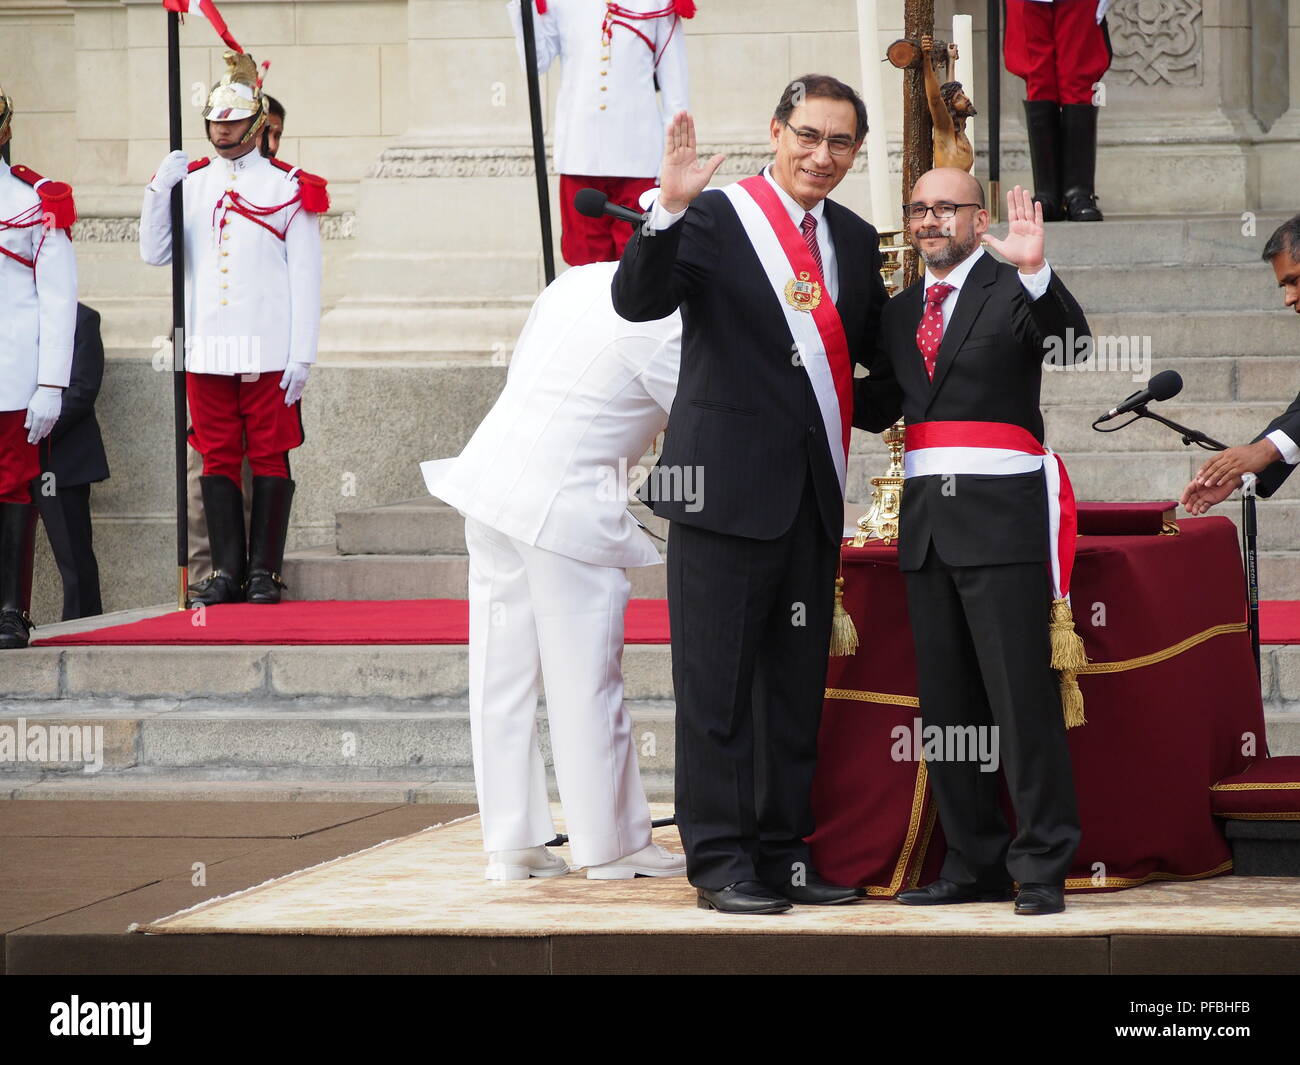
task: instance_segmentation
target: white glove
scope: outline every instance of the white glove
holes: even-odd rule
[[[163,160],[150,184],[155,191],[164,193],[169,191],[177,184],[184,179],[188,171],[189,159],[184,151],[176,150],[168,154]]]
[[[28,444],[36,444],[50,433],[58,420],[62,406],[62,390],[51,386],[38,386],[29,403],[27,416],[23,427],[29,429]]]
[[[300,400],[306,384],[310,368],[310,364],[298,362],[290,362],[286,368],[278,386],[285,391],[285,406],[291,406]]]

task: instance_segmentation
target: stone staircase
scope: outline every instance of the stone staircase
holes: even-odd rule
[[[471,795],[464,647],[363,647],[53,648],[6,656],[0,667],[0,723],[101,724],[107,745],[104,769],[88,775],[75,765],[0,764],[0,792],[17,797],[351,799],[438,801]],[[308,404],[309,440],[294,464],[301,494],[285,574],[294,598],[318,599],[464,597],[467,568],[460,517],[420,492],[418,459],[455,455],[501,387],[503,364],[528,308],[529,298],[490,288],[491,271],[479,269],[482,298],[471,302],[420,299],[396,287],[390,300],[351,306],[338,280]],[[1047,372],[1042,392],[1050,444],[1064,455],[1081,499],[1175,499],[1205,456],[1159,426],[1143,423],[1109,436],[1091,431],[1090,422],[1161,369],[1176,369],[1185,379],[1184,393],[1160,407],[1170,416],[1232,443],[1249,441],[1300,390],[1300,328],[1283,306],[1269,267],[1257,259],[1264,238],[1281,219],[1260,218],[1251,237],[1236,218],[1139,219],[1049,227],[1049,257],[1086,309],[1095,335],[1117,339],[1091,367]],[[624,665],[647,785],[655,798],[671,797],[673,692],[667,647],[630,647]],[[113,252],[83,275],[98,279],[110,358],[141,360],[168,309],[131,264],[114,271]],[[1260,509],[1262,595],[1268,599],[1300,598],[1300,484],[1298,475]],[[1300,753],[1300,647],[1266,647],[1262,683],[1274,754]],[[133,508],[138,494],[159,512],[164,560],[167,494],[123,461],[99,498]],[[849,497],[859,510],[886,458],[880,439],[856,433],[850,465]],[[165,447],[165,406],[127,409],[133,457]],[[391,442],[381,448],[346,433],[358,423],[346,405],[382,399]],[[662,566],[635,572],[634,596],[663,596]],[[338,500],[339,471],[360,471],[356,497]],[[124,398],[149,378],[120,369]],[[127,605],[161,601],[166,589]],[[1229,502],[1218,511],[1235,520],[1238,507]],[[508,273],[514,283],[529,273],[525,265]]]

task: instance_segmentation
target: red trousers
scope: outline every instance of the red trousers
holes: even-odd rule
[[[29,483],[41,473],[38,445],[27,443],[28,430],[23,426],[28,412],[24,410],[0,412],[0,503],[32,503]]]
[[[301,445],[304,438],[299,403],[288,408],[284,403],[284,392],[279,388],[280,372],[258,374],[251,382],[238,375],[187,373],[186,378],[191,424],[190,444],[204,457],[203,474],[225,476],[242,486],[241,467],[246,455],[254,476],[289,477],[287,452]]]
[[[560,199],[562,223],[562,258],[571,266],[618,260],[632,235],[632,225],[607,216],[590,218],[581,214],[574,208],[573,201],[577,192],[586,187],[597,188],[612,202],[640,213],[639,196],[657,186],[654,178],[627,178],[560,175]]]
[[[1112,61],[1107,35],[1096,21],[1097,0],[1057,0],[1049,4],[1032,0],[1006,0],[1006,22],[1004,40],[1004,53],[1007,70],[1026,81],[1027,100],[1049,100],[1064,104],[1093,104],[1094,84],[1100,81]]]

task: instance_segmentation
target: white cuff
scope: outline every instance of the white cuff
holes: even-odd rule
[[[660,202],[657,198],[649,219],[651,228],[657,231],[669,228],[681,219],[686,214],[686,209],[675,213],[670,212],[663,208]]]
[[[1051,277],[1051,266],[1045,262],[1043,267],[1033,275],[1026,275],[1022,273],[1017,274],[1027,293],[1031,302],[1041,297],[1048,289]]]
[[[1275,430],[1266,436],[1278,449],[1281,454],[1282,461],[1290,465],[1297,465],[1300,461],[1300,448],[1287,434],[1280,430]]]

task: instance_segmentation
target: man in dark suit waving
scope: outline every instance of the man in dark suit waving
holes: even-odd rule
[[[854,213],[826,199],[848,171],[868,129],[865,108],[855,91],[832,77],[807,75],[787,86],[769,126],[774,162],[762,173],[724,188],[705,190],[723,157],[700,163],[691,116],[680,112],[669,126],[659,199],[647,226],[628,244],[613,283],[614,307],[626,319],[645,322],[682,311],[684,328],[680,378],[660,460],[643,493],[658,515],[669,519],[668,586],[676,711],[676,811],[692,882],[702,907],[740,913],[779,913],[795,903],[828,904],[851,901],[856,891],[828,884],[812,870],[804,838],[813,831],[810,794],[826,669],[849,437],[853,416],[853,366],[875,359],[879,315],[885,302],[876,231]]]
[[[973,759],[928,759],[929,778],[949,848],[939,881],[899,895],[903,904],[928,905],[1008,898],[1012,879],[1021,883],[1015,913],[1042,914],[1062,910],[1064,881],[1080,837],[1061,702],[1051,668],[1054,656],[1048,618],[1075,640],[1068,605],[1069,571],[1074,549],[1073,499],[1063,465],[1045,448],[1039,397],[1044,357],[1074,361],[1089,328],[1080,307],[1045,261],[1042,207],[1018,186],[1008,195],[1009,233],[1002,241],[987,235],[988,216],[979,182],[961,170],[938,169],[921,176],[904,211],[911,242],[926,263],[925,276],[891,301],[882,317],[882,341],[891,357],[878,376],[877,388],[891,379],[900,392],[908,436],[899,548],[916,651],[920,709],[925,728],[994,728],[1017,823],[1014,839],[1000,810],[998,776]],[[863,408],[856,424],[875,431],[877,412]],[[980,248],[983,240],[1009,261],[1000,264]]]

